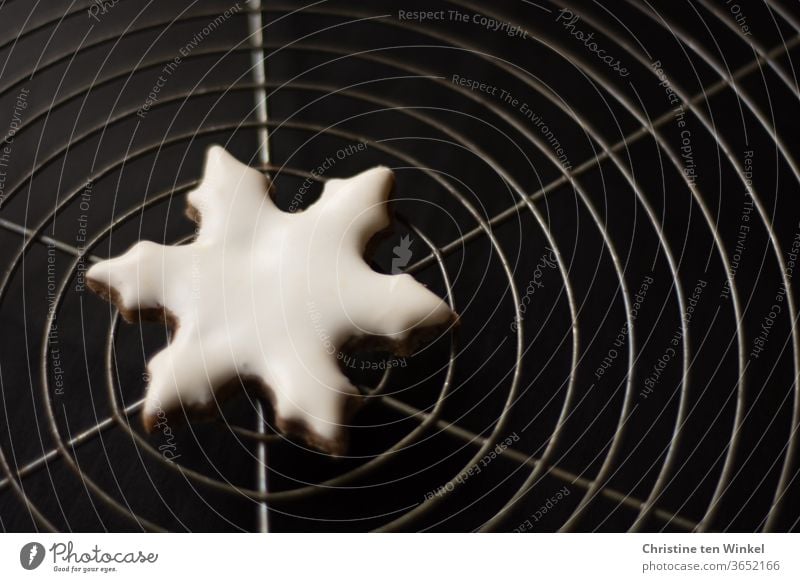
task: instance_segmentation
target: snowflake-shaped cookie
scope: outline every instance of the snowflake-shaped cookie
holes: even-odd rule
[[[379,346],[407,354],[426,329],[427,335],[454,322],[456,317],[447,304],[408,274],[386,275],[373,271],[362,257],[372,235],[390,225],[387,201],[393,185],[393,172],[380,166],[348,179],[328,179],[319,200],[303,212],[287,213],[276,207],[269,196],[270,181],[262,173],[239,162],[218,145],[208,150],[203,178],[199,186],[188,194],[188,215],[199,224],[194,242],[179,246],[165,246],[143,240],[123,255],[94,265],[86,274],[89,287],[114,303],[128,322],[166,318],[175,330],[171,343],[148,362],[149,381],[143,412],[145,427],[152,430],[160,415],[175,417],[176,413],[215,414],[219,397],[244,381],[260,386],[273,405],[277,429],[298,436],[323,451],[341,455],[347,442],[344,426],[355,406],[357,391],[340,369],[341,349],[363,338],[377,338]]]

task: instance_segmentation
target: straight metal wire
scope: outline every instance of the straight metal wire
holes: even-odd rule
[[[268,166],[270,162],[269,136],[267,131],[268,123],[268,115],[266,89],[266,72],[265,57],[263,49],[263,25],[261,9],[261,0],[252,0],[251,5],[255,11],[248,15],[248,29],[250,33],[250,42],[253,47],[251,54],[251,59],[253,80],[256,87],[254,91],[254,104],[256,112],[256,118],[260,125],[257,129],[258,149],[258,156],[262,166]],[[267,444],[261,439],[257,444],[258,458],[257,474],[258,490],[265,496],[268,490],[267,473]],[[269,531],[269,516],[267,503],[263,501],[258,504],[258,528],[260,532],[265,533]],[[265,436],[267,432],[267,426],[263,404],[260,400],[256,405],[257,431],[261,436]]]

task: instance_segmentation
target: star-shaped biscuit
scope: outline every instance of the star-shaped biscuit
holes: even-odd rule
[[[243,381],[259,385],[273,406],[277,429],[298,436],[322,451],[341,455],[347,442],[344,426],[355,407],[358,392],[339,368],[340,350],[364,339],[399,354],[408,354],[418,340],[455,322],[456,316],[446,303],[407,274],[385,275],[373,271],[362,257],[373,234],[390,226],[387,203],[393,184],[393,172],[380,166],[348,179],[328,179],[319,200],[303,212],[287,213],[276,207],[269,196],[270,179],[236,160],[219,145],[209,148],[201,184],[188,194],[188,215],[199,224],[195,240],[188,245],[166,246],[142,240],[123,255],[94,265],[86,274],[89,288],[113,302],[127,321],[167,319],[175,331],[171,343],[148,361],[149,380],[143,412],[145,427],[150,431],[161,415],[180,418],[182,409],[194,416],[216,414],[220,398]]]

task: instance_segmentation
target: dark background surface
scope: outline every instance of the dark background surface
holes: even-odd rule
[[[380,162],[396,169],[396,212],[440,249],[461,327],[454,339],[453,381],[443,394],[452,338],[444,337],[389,375],[386,398],[374,398],[354,420],[349,458],[333,460],[276,437],[268,444],[270,526],[275,531],[359,531],[375,529],[470,531],[488,524],[499,530],[719,530],[798,529],[797,354],[793,287],[782,293],[793,241],[800,232],[796,66],[800,11],[796,2],[735,4],[681,1],[653,9],[643,2],[578,3],[568,8],[580,18],[568,29],[562,4],[520,2],[353,2],[336,0],[305,6],[296,2],[263,3],[272,167],[279,204],[287,210],[307,174],[330,156],[337,160],[322,178],[347,176]],[[11,128],[16,109],[23,124],[10,142],[0,215],[0,454],[0,529],[255,531],[258,504],[243,490],[256,488],[256,440],[221,421],[173,428],[178,467],[162,460],[165,434],[144,435],[137,416],[118,412],[142,398],[144,361],[165,345],[165,330],[157,325],[117,325],[113,310],[78,285],[82,251],[100,258],[121,252],[138,239],[177,243],[194,232],[184,213],[184,191],[199,177],[205,146],[221,142],[242,160],[258,164],[246,3],[212,30],[207,27],[233,3],[172,1],[107,3],[105,14],[88,2],[0,2],[0,128]],[[238,428],[255,429],[253,402],[242,395],[224,406],[224,419]],[[372,256],[377,270],[389,270],[393,246],[409,230],[401,224]],[[448,287],[435,261],[413,274],[444,297]],[[483,443],[490,449],[512,434],[514,451],[482,463],[473,459]],[[62,443],[116,413],[107,429],[74,448]],[[526,38],[486,29],[479,15],[522,26]],[[445,10],[444,20],[422,22],[400,18],[399,11]],[[490,228],[462,244],[447,245],[516,205]],[[161,74],[167,81],[149,112],[136,116]],[[199,34],[198,46],[169,74],[163,70]],[[412,231],[414,263],[431,253],[424,239]],[[436,403],[441,424],[419,429],[423,417]],[[602,49],[628,71],[624,77],[593,53]],[[376,386],[381,375],[350,372],[363,386]],[[459,486],[425,504],[430,494],[458,477]],[[683,105],[685,126],[679,126],[668,87]],[[473,91],[452,82],[455,75],[487,85]],[[365,142],[367,150],[337,159],[338,150]],[[415,430],[415,442],[400,451],[385,452]],[[314,485],[339,475],[349,476],[336,487]],[[636,303],[632,333],[619,333]],[[733,273],[733,293],[725,293],[726,271]],[[763,352],[750,355],[766,328]],[[524,308],[522,333],[511,325]],[[55,332],[47,327],[50,306],[55,312]],[[361,354],[362,361],[381,361],[381,354]],[[46,463],[18,471],[47,454]],[[313,203],[319,184],[301,204]],[[660,61],[666,81],[651,64]]]

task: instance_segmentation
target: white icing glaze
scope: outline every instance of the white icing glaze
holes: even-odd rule
[[[268,196],[269,178],[236,160],[219,145],[208,149],[203,180],[188,196],[189,204],[202,215],[195,242],[180,246],[165,246],[143,240],[119,257],[96,264],[86,275],[97,286],[113,289],[118,306],[124,311],[165,308],[179,323],[172,342],[148,362],[149,380],[143,413],[146,420],[162,411],[214,407],[214,391],[238,376],[260,379],[273,393],[276,419],[280,423],[299,423],[313,433],[308,440],[326,450],[338,451],[337,443],[342,441],[347,398],[357,393],[337,364],[337,351],[349,338],[372,334],[402,343],[415,328],[446,324],[456,317],[446,303],[407,274],[385,275],[374,272],[363,259],[364,247],[373,234],[389,225],[387,201],[393,185],[393,173],[386,167],[376,167],[348,179],[327,180],[320,199],[303,212],[287,213],[277,208]]]

